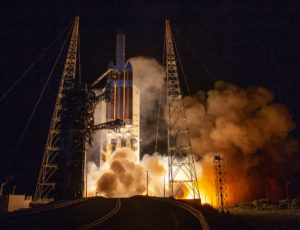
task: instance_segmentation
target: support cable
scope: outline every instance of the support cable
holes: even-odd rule
[[[199,54],[195,54],[194,50],[189,46],[187,45],[189,44],[183,43],[185,45],[186,49],[188,49],[193,56],[197,59],[203,68],[208,74],[209,78],[214,82],[216,81],[216,75],[217,75],[215,71],[212,70],[212,68],[208,67],[208,65],[204,59],[205,58],[202,58]],[[173,31],[175,35],[176,34],[177,37],[180,38],[180,36],[173,27]]]
[[[28,120],[21,136],[19,140],[15,150],[15,154],[17,153],[21,143],[22,143],[24,137],[27,131],[31,121],[34,115],[42,97],[49,82],[50,78],[51,78],[58,61],[65,46],[66,42],[68,39],[70,35],[71,30],[72,32],[72,27],[71,27],[69,32],[58,55],[53,65],[49,75],[46,82],[38,99],[36,102],[32,112]]]
[[[79,71],[79,83],[81,84],[82,79],[81,72],[81,68],[80,53],[80,35],[78,30],[78,63],[79,67],[78,65]]]
[[[44,50],[35,60],[23,73],[20,77],[20,78],[16,80],[10,88],[1,96],[0,101],[0,102],[14,89],[17,85],[26,75],[34,66],[44,55],[49,49],[58,39],[61,35],[62,34],[64,33],[71,23],[69,23],[57,36]]]
[[[159,100],[158,109],[157,121],[156,134],[156,139],[154,153],[155,155],[157,152],[158,136],[159,131],[160,119],[161,102],[162,94],[162,89],[161,87],[160,92]],[[164,42],[162,56],[162,64],[164,67],[165,61],[165,42],[166,42],[164,38]]]
[[[162,87],[160,90],[160,94],[158,108],[157,120],[156,135],[155,149],[154,151],[155,155],[157,152],[158,136],[159,132],[160,118],[161,102]]]
[[[173,37],[173,41],[177,55],[179,62],[182,72],[182,73],[184,77],[185,84],[188,91],[188,95],[191,96],[191,91],[187,81],[187,78],[184,71],[180,56],[175,42],[175,40]]]

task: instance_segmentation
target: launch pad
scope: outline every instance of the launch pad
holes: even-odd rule
[[[116,44],[116,64],[110,62],[106,72],[102,75],[89,87],[81,82],[81,77],[75,77],[81,74],[77,50],[79,49],[79,17],[76,17],[74,24],[67,56],[48,136],[34,198],[35,201],[48,199],[48,195],[52,193],[56,199],[75,199],[81,197],[87,197],[87,147],[92,144],[96,130],[100,130],[99,164],[100,168],[107,162],[109,162],[113,152],[125,147],[131,150],[135,155],[135,162],[139,164],[140,160],[140,91],[134,82],[132,65],[129,61],[125,62],[125,34],[117,33]],[[182,94],[178,75],[171,31],[168,19],[166,25],[165,48],[166,52],[167,76],[166,74],[167,86],[168,126],[168,156],[169,184],[172,197],[176,197],[179,190],[184,188],[190,191],[193,198],[200,199],[198,184],[194,161],[182,98]],[[95,126],[94,116],[96,107],[100,110],[100,118]],[[185,175],[183,179],[178,175]]]

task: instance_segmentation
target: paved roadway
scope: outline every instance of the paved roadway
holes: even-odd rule
[[[30,210],[15,213],[7,215],[0,216],[0,229],[89,229],[107,229],[112,230],[117,229],[128,230],[139,229],[148,230],[189,229],[202,229],[207,230],[209,228],[202,214],[193,208],[180,202],[167,199],[137,197],[118,199],[107,199],[98,197],[66,204],[45,210],[41,209],[36,211]]]

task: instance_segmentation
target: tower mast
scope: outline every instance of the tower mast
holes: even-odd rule
[[[55,189],[56,184],[53,180],[53,174],[57,171],[58,167],[55,160],[61,151],[62,127],[62,113],[64,110],[63,102],[65,95],[65,91],[66,91],[74,87],[74,83],[76,68],[78,41],[79,18],[78,15],[75,19],[71,38],[66,59],[62,76],[59,87],[58,94],[56,100],[54,111],[52,117],[49,131],[43,157],[36,188],[34,196],[34,200],[39,200],[43,198],[47,198],[48,194]]]
[[[169,20],[166,20],[166,29],[165,38],[166,42],[165,44],[166,56],[165,54],[167,69],[167,94],[168,116],[168,157],[169,179],[169,185],[172,196],[176,197],[179,190],[186,186],[189,188],[190,192],[194,199],[200,199],[200,195],[194,161],[194,157],[191,146],[189,131],[187,126],[185,110],[184,109],[180,85],[176,63],[173,41]]]
[[[214,158],[213,162],[215,171],[215,178],[216,192],[216,196],[217,206],[219,210],[223,213],[225,208],[227,208],[228,207],[227,200],[226,182],[225,165],[224,158],[220,155],[215,155]]]

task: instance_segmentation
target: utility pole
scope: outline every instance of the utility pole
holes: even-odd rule
[[[147,188],[147,191],[146,196],[148,196],[148,169],[146,172],[146,182],[147,186],[146,184]]]
[[[269,200],[268,191],[268,186],[267,183],[265,189],[266,189],[265,193],[266,191],[266,199]]]
[[[234,198],[235,206],[237,204],[236,193],[235,191],[234,193]]]
[[[85,162],[85,167],[86,165],[85,170],[85,178],[86,176],[85,183],[85,187],[86,185],[85,192],[85,198],[87,198],[87,192],[88,188],[87,183],[87,159]]]
[[[288,206],[287,206],[289,210],[289,193],[288,189],[290,182],[286,182],[286,195],[287,199],[286,197],[287,201]]]
[[[249,187],[249,205],[250,213],[252,213],[251,202],[251,190]]]
[[[164,199],[165,197],[165,175],[164,177]]]
[[[3,194],[3,188],[5,184],[5,183],[4,181],[1,185],[0,194],[1,197]]]
[[[251,191],[249,187],[249,204],[251,201]]]

